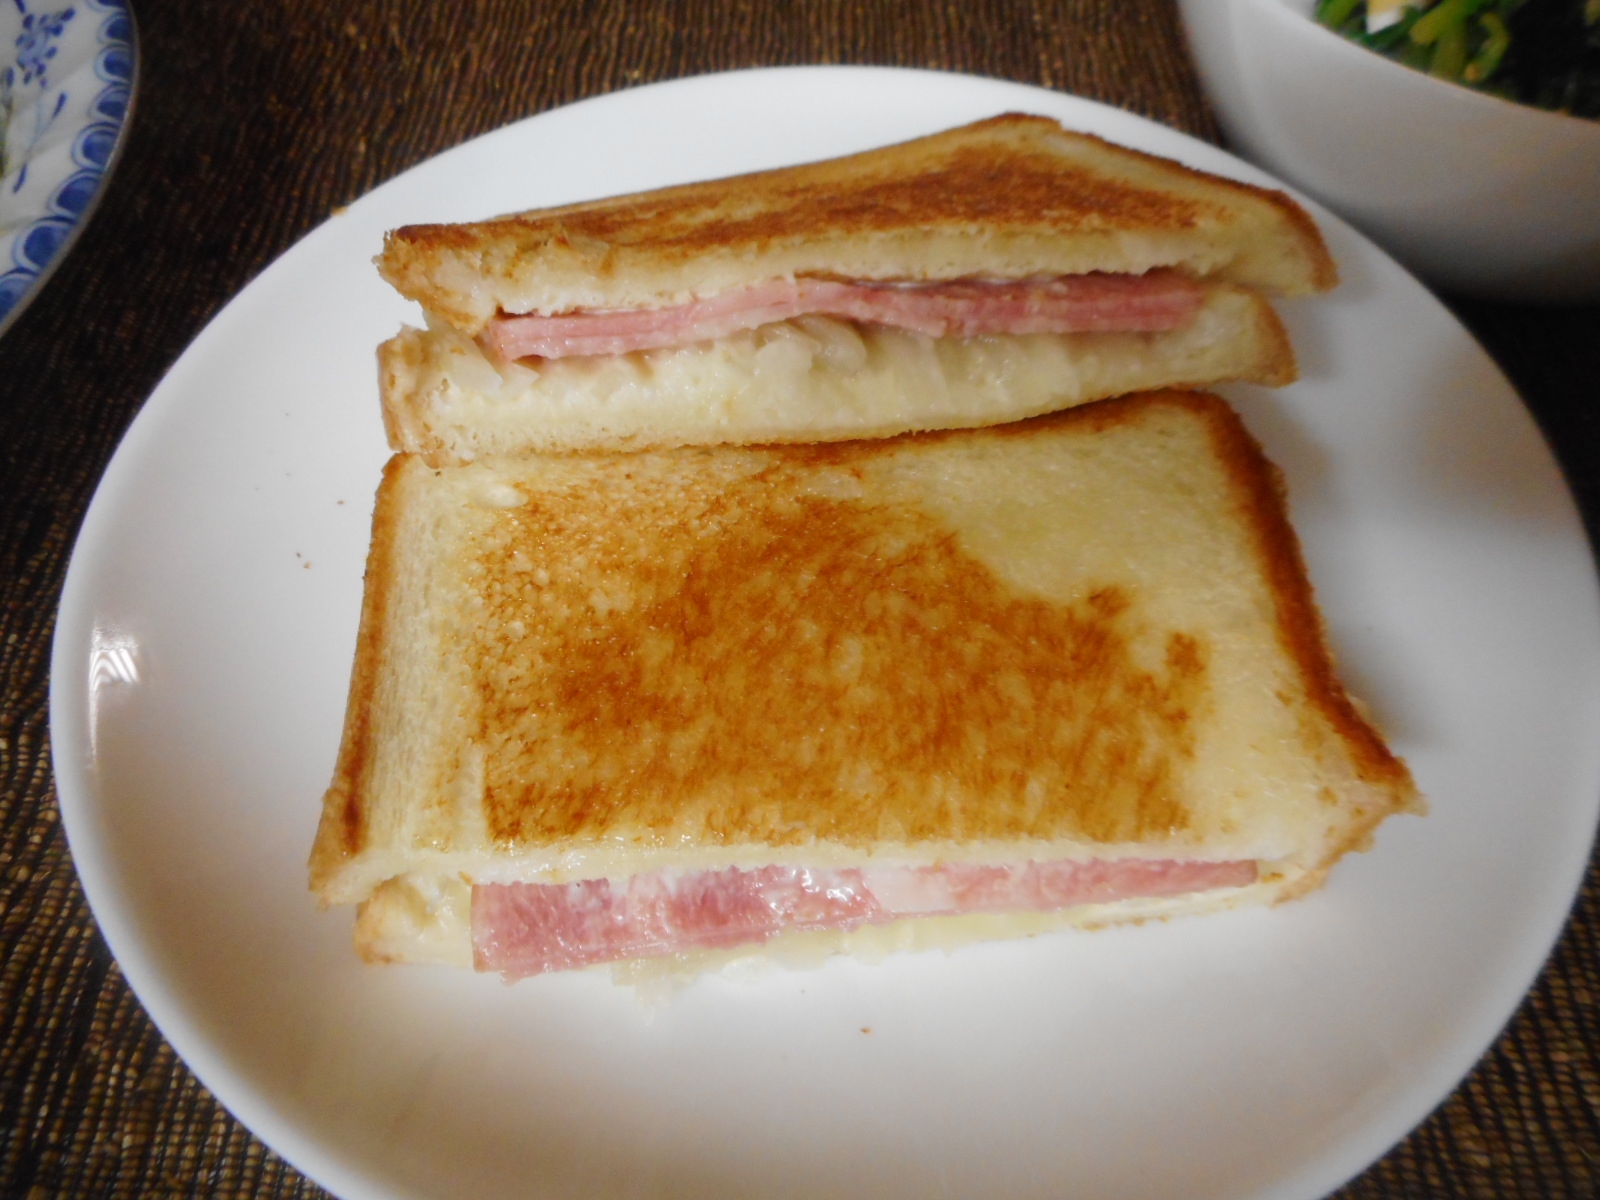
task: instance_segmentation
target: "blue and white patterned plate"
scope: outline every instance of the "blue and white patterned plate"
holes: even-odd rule
[[[127,0],[0,0],[0,335],[23,310],[67,252],[92,213],[120,151],[133,103],[137,62],[135,26]]]

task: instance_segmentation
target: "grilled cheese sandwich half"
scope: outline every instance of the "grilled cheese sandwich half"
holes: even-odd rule
[[[1126,920],[1283,899],[1314,888],[1390,814],[1421,807],[1409,774],[1338,684],[1275,471],[1225,402],[1200,393],[1133,395],[1007,426],[856,442],[499,458],[443,468],[397,454],[380,489],[349,716],[311,861],[311,886],[324,904],[358,904],[357,944],[371,960],[465,962],[514,976],[607,962],[688,961],[760,948],[895,945]]]
[[[395,450],[425,454],[436,464],[516,452],[833,440],[999,423],[1129,391],[1242,379],[1277,386],[1295,378],[1294,354],[1267,296],[1308,294],[1334,286],[1338,272],[1311,218],[1286,195],[1212,175],[1062,128],[1047,118],[1013,114],[845,158],[459,225],[413,225],[390,233],[378,263],[384,278],[425,309],[427,329],[406,330],[381,353],[386,419]],[[878,385],[890,365],[917,386],[884,392]]]

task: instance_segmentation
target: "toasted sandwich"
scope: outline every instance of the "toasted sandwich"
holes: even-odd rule
[[[496,458],[442,468],[396,454],[381,482],[346,729],[311,859],[311,886],[324,905],[359,904],[355,940],[367,960],[452,962],[515,977],[604,963],[697,966],[729,957],[939,944],[1278,901],[1312,890],[1390,814],[1421,807],[1410,775],[1338,683],[1276,473],[1229,406],[1211,395],[1172,392],[1125,397],[1003,426],[853,442]]]
[[[1334,286],[1337,270],[1312,220],[1291,198],[1066,130],[1049,118],[1012,114],[845,158],[458,225],[414,225],[390,232],[378,263],[384,277],[425,310],[427,329],[406,329],[379,351],[385,418],[392,445],[441,465],[489,455],[719,443],[815,442],[1000,423],[1132,391],[1240,380],[1278,386],[1295,378],[1295,357],[1267,295],[1304,295]]]

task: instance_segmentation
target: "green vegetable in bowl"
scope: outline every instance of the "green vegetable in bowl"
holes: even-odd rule
[[[1416,69],[1514,101],[1600,120],[1600,0],[1318,0],[1316,19],[1349,38]]]

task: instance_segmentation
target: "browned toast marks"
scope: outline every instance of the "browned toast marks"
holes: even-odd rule
[[[1170,632],[1163,661],[1148,667],[1135,658],[1131,629],[1145,619],[1127,590],[1110,585],[1067,607],[1015,594],[932,517],[906,504],[870,505],[815,494],[817,472],[839,472],[832,486],[848,490],[869,450],[793,447],[769,453],[770,464],[743,479],[686,487],[617,474],[586,494],[546,499],[502,513],[476,556],[486,587],[485,617],[471,647],[482,706],[480,737],[487,753],[484,799],[492,837],[503,844],[599,839],[620,830],[652,840],[793,846],[817,839],[867,849],[880,842],[992,839],[1159,843],[1189,824],[1176,762],[1191,752],[1190,713],[1211,701],[1202,637]],[[528,589],[512,563],[549,562],[548,581]]]

